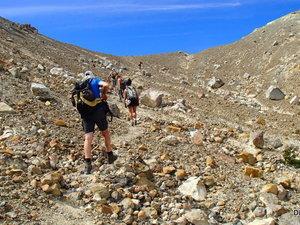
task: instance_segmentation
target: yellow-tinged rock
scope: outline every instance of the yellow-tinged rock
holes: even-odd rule
[[[148,149],[146,145],[143,144],[139,146],[138,149],[140,151],[147,151]]]
[[[204,126],[204,124],[200,122],[196,122],[194,125],[194,129],[202,129]]]
[[[214,157],[208,156],[206,158],[206,166],[213,167],[216,165],[215,160],[212,158]]]
[[[111,203],[110,206],[112,210],[112,211],[114,214],[118,214],[121,210],[119,206],[117,206],[119,205],[115,203]]]
[[[60,119],[56,119],[55,121],[54,119],[54,124],[58,126],[66,126],[66,124],[64,120]]]
[[[156,192],[158,191],[154,189],[150,191],[149,194],[149,195],[152,199],[156,197],[158,192]]]
[[[41,187],[44,192],[49,193],[51,192],[51,187],[47,184],[43,185]]]
[[[60,185],[56,183],[57,184],[52,185],[51,188],[51,193],[55,196],[60,196],[61,194]]]
[[[195,131],[195,132],[191,139],[193,144],[201,146],[203,145],[203,136],[199,130]]]
[[[251,177],[260,177],[262,175],[262,171],[261,169],[250,166],[246,166],[244,170],[244,174]]]
[[[103,204],[99,206],[98,209],[101,213],[106,214],[113,214],[113,210],[112,207],[111,207],[108,205]]]
[[[165,166],[167,167],[163,167],[163,173],[166,174],[170,174],[174,172],[175,172],[176,168],[175,170],[175,167],[171,166]]]
[[[138,212],[138,220],[144,220],[148,217],[147,216],[144,210],[142,210]]]
[[[46,101],[45,104],[46,106],[50,106],[51,104],[51,102],[50,101]]]
[[[184,179],[187,175],[185,170],[183,169],[178,169],[175,174],[177,179],[180,179],[178,180]]]
[[[161,161],[162,160],[166,160],[170,159],[170,156],[168,154],[164,154],[160,156]]]
[[[264,185],[261,191],[262,192],[272,193],[276,195],[278,194],[278,188],[276,184],[273,184],[272,183]]]
[[[257,161],[257,160],[254,156],[254,155],[248,152],[244,151],[241,153],[240,153],[237,157],[243,161],[245,163],[249,163],[250,165],[254,165]]]
[[[291,188],[291,180],[288,178],[284,178],[280,180],[279,183],[280,184],[285,188]]]
[[[166,127],[167,132],[176,133],[176,132],[180,132],[182,129],[183,128],[176,126],[170,125]]]
[[[265,126],[266,124],[266,122],[264,118],[263,117],[259,117],[256,119],[256,123],[260,125]]]

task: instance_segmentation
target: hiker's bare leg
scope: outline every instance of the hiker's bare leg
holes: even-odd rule
[[[133,117],[136,121],[137,117],[136,110],[138,108],[135,106],[133,106]]]
[[[134,107],[130,106],[129,109],[130,116],[131,122],[134,118]]]
[[[111,140],[110,133],[108,129],[105,130],[101,132],[103,137],[104,137],[106,149],[106,152],[110,152],[112,151]]]
[[[86,133],[84,136],[85,140],[84,141],[84,151],[85,159],[91,159],[92,143],[94,134],[92,133],[94,132],[89,132],[91,133]]]

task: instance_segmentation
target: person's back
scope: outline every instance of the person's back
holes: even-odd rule
[[[139,107],[139,98],[138,94],[136,90],[132,85],[132,83],[131,79],[128,79],[126,82],[126,87],[124,93],[124,98],[125,106],[128,107],[132,126],[137,124],[137,115],[136,110],[138,105]]]

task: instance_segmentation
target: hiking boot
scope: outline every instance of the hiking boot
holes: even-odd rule
[[[83,172],[83,173],[87,175],[90,174],[91,174],[92,167],[91,163],[85,163],[85,168]]]
[[[117,161],[118,156],[115,155],[111,152],[110,151],[107,155],[109,165],[110,164],[112,164],[116,159]]]
[[[131,125],[134,126],[135,124],[134,120],[133,122],[132,120]]]

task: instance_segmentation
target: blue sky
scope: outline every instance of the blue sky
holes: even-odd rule
[[[237,40],[269,22],[286,14],[300,9],[300,0],[294,0],[176,0],[67,0],[0,0],[0,15],[13,21],[21,23],[29,23],[38,28],[41,33],[57,40],[73,44],[96,51],[118,55],[140,55],[171,52],[182,50],[191,53],[195,53],[216,46],[227,44]]]

